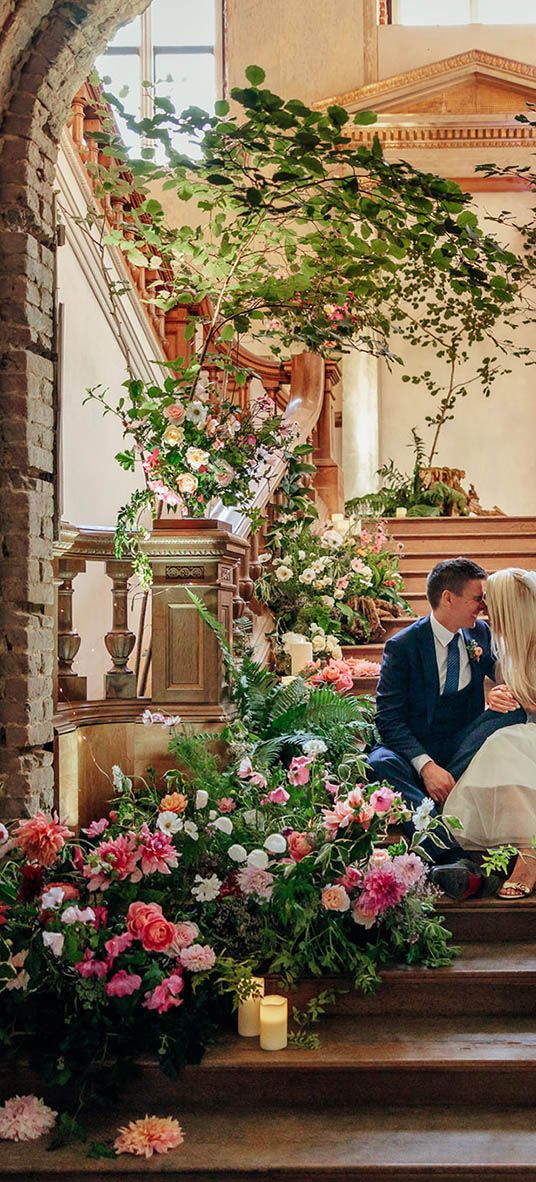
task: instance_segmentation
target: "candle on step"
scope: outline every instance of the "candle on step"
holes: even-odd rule
[[[332,526],[339,532],[343,534],[347,532],[349,526],[349,522],[342,513],[332,513],[331,518]]]
[[[255,995],[252,995],[239,1003],[238,1010],[238,1032],[240,1036],[247,1037],[258,1036],[260,1031],[260,1008],[261,1000],[264,995],[264,991],[265,985],[264,978],[256,977],[252,977],[252,982],[255,986]]]
[[[286,646],[286,650],[291,660],[291,675],[296,676],[308,665],[312,662],[313,656],[313,652],[312,643],[304,639],[293,641]]]
[[[407,514],[407,508],[403,507],[398,507],[395,512],[396,519],[397,518],[406,518]]]
[[[286,998],[280,995],[269,995],[261,999],[260,1008],[260,1045],[261,1049],[274,1051],[284,1049],[287,1045],[288,1002]]]

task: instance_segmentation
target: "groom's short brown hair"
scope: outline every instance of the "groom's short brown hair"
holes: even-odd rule
[[[461,557],[444,560],[436,564],[427,577],[426,588],[426,594],[431,607],[435,608],[439,605],[443,591],[448,590],[457,595],[462,595],[465,584],[470,581],[480,579],[484,580],[488,577],[486,571],[479,565],[471,560]]]

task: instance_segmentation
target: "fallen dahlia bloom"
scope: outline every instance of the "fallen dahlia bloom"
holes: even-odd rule
[[[212,948],[208,945],[193,944],[193,945],[183,948],[180,954],[180,960],[183,966],[191,972],[200,972],[210,970],[214,965],[216,961],[216,955]]]
[[[55,813],[50,817],[39,810],[30,819],[19,821],[17,828],[12,832],[15,843],[30,862],[36,862],[41,866],[51,866],[56,860],[58,854],[64,846],[66,838],[74,836],[73,832],[64,824],[60,822],[58,817]]]
[[[50,1130],[55,1124],[57,1113],[45,1104],[42,1099],[30,1094],[21,1096],[16,1095],[6,1101],[0,1109],[0,1138],[17,1142],[34,1140]]]
[[[162,1154],[182,1144],[184,1140],[183,1131],[175,1118],[150,1116],[131,1122],[126,1126],[119,1129],[119,1133],[114,1142],[114,1147],[117,1153],[128,1153],[149,1158],[155,1153]]]

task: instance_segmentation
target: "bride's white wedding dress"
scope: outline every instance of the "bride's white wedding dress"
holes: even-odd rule
[[[451,792],[445,806],[445,812],[458,818],[463,826],[463,830],[451,830],[462,848],[474,850],[485,849],[505,844],[528,848],[536,834],[536,715],[529,715],[527,723],[510,726],[498,731],[487,739]]]

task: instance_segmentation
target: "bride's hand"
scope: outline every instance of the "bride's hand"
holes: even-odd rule
[[[446,770],[431,760],[422,767],[421,776],[428,794],[435,802],[440,803],[446,800],[449,794],[454,786],[455,782],[452,775]]]
[[[506,713],[519,708],[519,704],[513,694],[505,684],[495,685],[489,692],[488,697],[488,707],[492,710],[501,713]]]

